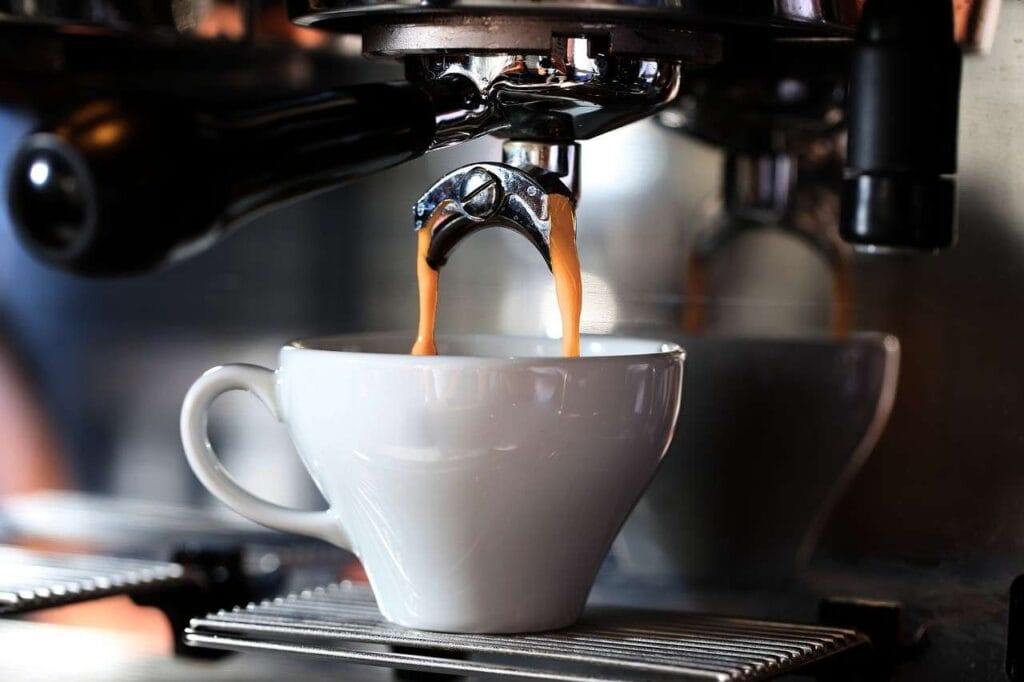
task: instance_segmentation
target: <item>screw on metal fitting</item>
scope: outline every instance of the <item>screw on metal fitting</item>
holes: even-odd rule
[[[463,211],[468,215],[477,219],[486,219],[495,213],[503,201],[503,192],[500,180],[490,172],[481,168],[476,168],[465,179],[460,190],[460,201]]]

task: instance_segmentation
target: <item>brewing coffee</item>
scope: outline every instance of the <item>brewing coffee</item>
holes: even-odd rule
[[[566,357],[580,356],[580,322],[582,302],[581,272],[576,244],[575,208],[570,198],[559,194],[551,194],[548,199],[550,226],[549,247],[552,271],[561,319],[562,333],[561,353]],[[439,273],[428,264],[427,256],[433,231],[444,218],[450,202],[442,202],[432,213],[422,228],[418,231],[417,272],[419,295],[419,320],[417,336],[411,352],[414,355],[436,355],[437,351],[434,339],[438,293]]]
[[[439,271],[432,268],[428,263],[427,258],[432,235],[436,227],[444,218],[451,201],[444,201],[437,206],[424,225],[417,233],[418,244],[416,262],[419,298],[419,317],[417,337],[411,351],[412,355],[436,355],[435,330],[437,301],[438,295]]]
[[[562,355],[566,357],[576,357],[580,355],[580,325],[582,302],[582,291],[581,272],[576,241],[575,207],[567,196],[552,194],[549,198],[549,212],[551,224],[550,245],[551,267],[561,319],[562,333]]]

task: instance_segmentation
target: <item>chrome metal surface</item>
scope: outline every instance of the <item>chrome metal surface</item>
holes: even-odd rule
[[[801,669],[815,662],[856,649],[867,642],[865,636],[851,630],[694,614],[593,607],[575,627],[555,632],[504,636],[423,632],[402,628],[384,621],[368,588],[342,583],[195,619],[186,633],[187,645],[247,651],[277,651],[421,671],[492,675],[554,680],[621,680],[661,678],[700,680],[761,680]],[[380,649],[379,645],[417,649],[417,654]]]
[[[308,25],[318,25],[337,30],[356,30],[362,21],[381,17],[442,15],[455,13],[472,14],[525,13],[536,15],[580,18],[587,20],[649,21],[654,20],[672,23],[722,26],[755,24],[767,29],[804,29],[829,34],[847,34],[853,30],[859,13],[858,0],[842,0],[827,2],[808,2],[803,0],[757,1],[722,3],[699,3],[686,0],[338,0],[292,0],[289,4],[290,14],[297,23]]]
[[[590,39],[562,37],[536,53],[471,54],[436,54],[407,58],[407,73],[410,80],[430,88],[432,84],[456,77],[469,78],[480,91],[470,104],[439,117],[433,149],[441,148],[488,133],[528,139],[582,140],[604,133],[657,112],[676,97],[680,88],[682,68],[677,58],[601,57]],[[502,34],[513,34],[518,30],[510,24]]]
[[[432,99],[437,103],[439,99],[436,94],[439,91],[453,91],[457,94],[435,112],[435,137],[430,146],[430,150],[440,150],[487,134],[507,126],[507,121],[495,109],[494,103],[488,99],[486,91],[472,72],[443,74],[422,80],[426,90],[432,94]]]
[[[503,163],[524,170],[532,174],[549,174],[559,177],[575,199],[578,201],[580,196],[580,145],[576,144],[528,140],[508,140],[502,145]]]
[[[756,155],[737,153],[730,153],[726,159],[724,199],[727,210],[734,216],[757,221],[778,220],[789,208],[791,193],[796,183],[797,164],[794,156],[786,154],[770,154]]]
[[[548,193],[553,190],[568,191],[555,182],[553,187],[527,172],[504,164],[480,163],[464,166],[443,177],[420,198],[414,207],[415,230],[420,230],[439,207],[447,214],[433,229],[427,261],[432,268],[439,269],[445,264],[449,255],[463,238],[476,230],[492,226],[507,227],[523,235],[538,249],[550,269],[550,222],[548,204]]]
[[[0,615],[7,615],[110,596],[171,587],[188,581],[184,569],[180,564],[101,556],[35,552],[12,547],[0,546]]]

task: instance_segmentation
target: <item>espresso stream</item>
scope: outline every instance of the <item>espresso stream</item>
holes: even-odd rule
[[[562,328],[562,356],[577,357],[580,353],[580,335],[579,331],[582,301],[581,273],[575,239],[575,211],[571,200],[563,195],[551,194],[548,199],[550,222],[550,244],[551,270],[553,275]],[[434,211],[423,227],[418,231],[417,270],[419,293],[419,323],[417,337],[411,352],[414,355],[436,355],[435,330],[438,294],[439,272],[427,265],[427,255],[433,230],[443,219],[448,202],[442,202]]]

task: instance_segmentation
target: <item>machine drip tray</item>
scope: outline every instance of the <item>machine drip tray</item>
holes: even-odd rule
[[[555,632],[524,635],[476,635],[423,632],[392,625],[382,618],[369,588],[344,582],[193,619],[184,637],[189,646],[245,651],[266,651],[338,659],[350,662],[424,672],[572,681],[660,679],[707,680],[765,680],[867,648],[867,637],[854,630],[742,619],[710,615],[604,607],[590,608],[577,626]]]
[[[0,546],[0,616],[4,616],[123,594],[138,594],[149,591],[167,590],[188,583],[184,568],[181,564],[116,557],[65,554],[30,551],[12,547]]]

